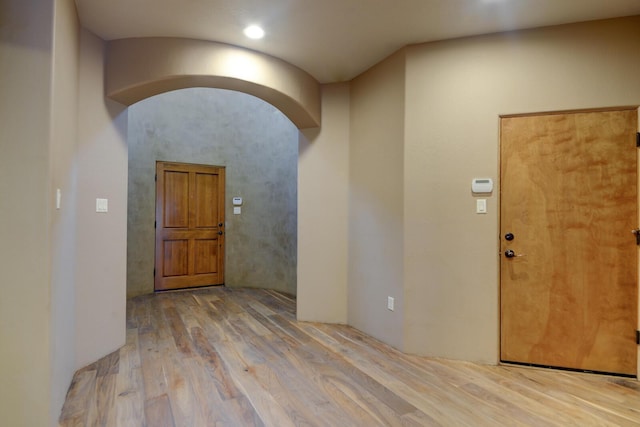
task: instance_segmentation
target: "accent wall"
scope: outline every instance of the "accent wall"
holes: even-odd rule
[[[156,161],[166,161],[224,166],[226,170],[225,285],[231,287],[245,287],[275,289],[296,295],[298,130],[284,114],[263,100],[244,93],[221,89],[201,88],[190,88],[160,94],[141,101],[129,107],[129,155],[127,292],[129,296],[153,292],[153,278],[155,242],[155,173]],[[243,197],[240,214],[233,214],[232,197]]]

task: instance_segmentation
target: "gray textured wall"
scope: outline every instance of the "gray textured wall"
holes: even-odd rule
[[[129,296],[153,292],[155,195],[155,160],[226,166],[226,236],[225,285],[232,287],[250,287],[274,289],[296,294],[298,130],[282,113],[266,102],[247,94],[219,89],[191,88],[162,94],[142,101],[130,107],[128,132],[129,154],[127,286]],[[235,196],[243,197],[242,215],[234,215],[231,199]]]

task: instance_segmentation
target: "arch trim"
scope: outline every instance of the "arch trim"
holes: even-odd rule
[[[320,127],[320,85],[312,76],[300,69],[279,59],[253,51],[221,43],[192,39],[152,37],[148,38],[122,39],[109,42],[107,46],[106,81],[106,96],[125,105],[130,105],[156,94],[189,87],[208,87],[235,90],[256,96],[273,105],[280,110],[300,129]]]

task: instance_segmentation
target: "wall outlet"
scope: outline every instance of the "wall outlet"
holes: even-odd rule
[[[394,305],[395,301],[394,298],[389,296],[387,302],[387,306],[388,310],[393,311],[394,311]]]

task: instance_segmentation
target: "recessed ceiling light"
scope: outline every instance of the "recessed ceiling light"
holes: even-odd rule
[[[248,37],[252,39],[260,39],[264,37],[264,30],[258,26],[254,25],[253,25],[246,27],[244,30],[244,34]]]

